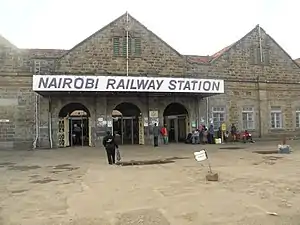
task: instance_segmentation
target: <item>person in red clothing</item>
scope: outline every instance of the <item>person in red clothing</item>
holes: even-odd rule
[[[162,134],[164,144],[168,144],[168,132],[165,124],[161,129],[161,136]]]
[[[253,141],[251,133],[249,133],[246,129],[243,134],[243,141],[245,142],[249,140],[250,140],[250,142],[254,143],[254,141]]]

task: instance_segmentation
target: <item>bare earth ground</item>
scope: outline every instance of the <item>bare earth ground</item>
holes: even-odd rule
[[[218,149],[224,145],[206,146],[210,157],[213,170],[220,174],[220,182],[205,182],[205,176],[208,170],[207,163],[197,163],[193,157],[193,150],[200,150],[201,146],[183,145],[161,146],[155,149],[150,146],[126,146],[121,148],[123,161],[138,160],[161,159],[171,157],[189,157],[184,159],[175,159],[174,163],[155,165],[127,166],[111,166],[107,165],[103,149],[89,148],[82,148],[30,151],[0,151],[0,225],[53,225],[58,224],[71,225],[128,225],[133,224],[146,225],[193,225],[227,225],[239,224],[244,225],[256,224],[269,225],[300,225],[300,150],[300,142],[291,142],[294,152],[288,155],[262,155],[251,152],[255,149],[276,149],[276,143],[237,144],[246,149],[234,150]],[[278,216],[269,215],[268,212],[277,212]]]

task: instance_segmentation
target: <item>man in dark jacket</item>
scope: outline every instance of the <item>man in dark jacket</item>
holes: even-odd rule
[[[154,143],[154,147],[157,147],[158,145],[158,140],[160,132],[159,127],[158,128],[157,123],[155,123],[153,129]]]
[[[110,165],[115,164],[115,149],[119,147],[118,146],[113,135],[108,131],[106,136],[103,139],[103,144],[106,150],[107,154],[108,162]]]

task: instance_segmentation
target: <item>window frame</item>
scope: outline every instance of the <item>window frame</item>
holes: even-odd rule
[[[242,129],[245,130],[255,130],[255,110],[253,106],[244,106],[242,109]],[[245,125],[244,114],[248,115],[247,116],[246,125],[246,128]],[[249,120],[249,115],[251,115],[252,113],[252,120]],[[252,127],[249,126],[249,123],[252,124]]]
[[[295,113],[295,127],[296,129],[300,129],[300,108],[296,108]],[[298,119],[298,123],[297,125],[297,121]]]
[[[283,129],[283,116],[282,112],[281,107],[271,107],[270,114],[270,128],[273,130],[279,129]],[[278,127],[277,120],[278,118],[276,118],[279,114],[279,126]],[[272,119],[274,115],[274,128],[272,125]]]
[[[141,49],[141,44],[142,46],[141,42],[141,38],[137,37],[134,37],[136,38],[132,38],[134,39],[134,43],[133,48],[134,46],[134,50],[133,52],[135,57],[140,57],[141,55],[142,50]]]
[[[218,130],[219,128],[222,124],[222,123],[226,121],[226,107],[224,106],[213,106],[211,109],[211,115],[214,128],[214,130]],[[216,123],[214,118],[218,118],[218,120]],[[221,116],[223,113],[223,120],[221,120],[222,117]],[[215,115],[219,115],[216,117],[215,116]]]
[[[113,52],[113,56],[116,57],[120,56],[120,37],[116,36],[117,37],[113,37],[113,50],[112,48]],[[118,43],[117,53],[116,54],[115,47],[115,43],[116,39]]]

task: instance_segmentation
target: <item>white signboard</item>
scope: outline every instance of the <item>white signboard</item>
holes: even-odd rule
[[[205,150],[202,150],[198,152],[194,152],[195,160],[199,162],[202,161],[206,160],[207,159],[207,155]]]
[[[75,91],[104,92],[113,92],[117,91],[122,92],[162,92],[193,93],[224,93],[224,80],[207,79],[185,78],[157,77],[138,77],[116,76],[84,76],[62,75],[33,75],[33,91],[66,91],[68,92]]]
[[[149,117],[152,118],[157,118],[158,116],[158,111],[149,111]]]

